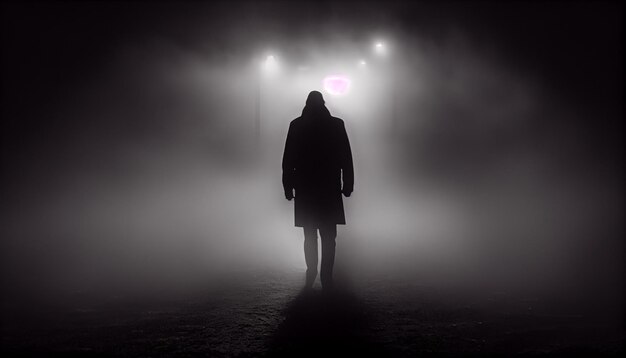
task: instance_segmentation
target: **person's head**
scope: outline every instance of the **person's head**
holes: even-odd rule
[[[307,97],[306,104],[301,115],[306,118],[327,118],[331,117],[330,113],[326,107],[325,102],[323,98],[322,93],[318,91],[311,91]]]
[[[322,107],[325,103],[325,102],[323,98],[322,93],[318,91],[311,91],[308,96],[306,101],[306,105],[309,106]]]

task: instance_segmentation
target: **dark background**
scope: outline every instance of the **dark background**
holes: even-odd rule
[[[584,110],[604,108],[612,115],[618,110],[622,87],[622,18],[620,2],[543,2],[537,3],[515,2],[428,2],[412,4],[399,2],[343,2],[318,1],[293,4],[286,2],[253,4],[244,2],[202,4],[193,2],[178,4],[143,2],[93,2],[86,4],[75,2],[10,2],[3,4],[3,43],[2,70],[4,123],[8,129],[33,135],[47,126],[62,133],[76,124],[51,121],[18,120],[21,116],[39,118],[40,111],[48,115],[63,96],[97,73],[117,47],[130,38],[160,36],[171,38],[187,46],[203,47],[198,42],[198,36],[208,36],[207,41],[216,41],[207,51],[219,52],[221,47],[246,46],[255,46],[252,38],[230,42],[224,29],[232,21],[242,21],[253,11],[274,25],[271,32],[284,36],[287,31],[295,37],[300,33],[324,35],[324,24],[338,17],[348,26],[361,29],[373,23],[377,26],[389,25],[411,34],[423,34],[436,40],[451,27],[459,28],[479,44],[487,44],[511,66],[539,76],[566,101]],[[242,11],[246,4],[256,10]]]
[[[547,101],[566,104],[573,112],[584,114],[577,119],[553,117],[534,125],[545,127],[564,121],[573,122],[581,133],[581,143],[598,152],[593,161],[621,162],[622,36],[622,8],[619,2],[442,2],[341,2],[323,1],[291,3],[287,2],[184,2],[180,3],[152,2],[26,2],[3,2],[2,39],[2,138],[3,182],[14,185],[38,174],[26,162],[43,161],[42,165],[55,166],[37,151],[45,145],[46,151],[69,151],[73,145],[66,139],[91,127],[98,131],[140,132],[148,119],[137,116],[131,123],[102,122],[59,113],[74,94],[101,80],[101,74],[125,43],[162,39],[210,57],[245,62],[262,45],[271,40],[298,42],[299,37],[315,37],[321,41],[345,29],[356,32],[384,28],[399,32],[408,38],[419,36],[433,43],[444,40],[451,31],[460,31],[476,46],[484,49],[523,76],[538,78],[549,97]],[[246,22],[257,36],[246,36]]]

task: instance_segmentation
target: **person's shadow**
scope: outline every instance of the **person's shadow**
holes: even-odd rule
[[[314,356],[318,357],[343,354],[350,357],[360,353],[367,354],[384,353],[379,345],[373,342],[374,335],[369,329],[369,320],[364,306],[353,294],[343,291],[334,291],[330,293],[312,290],[303,290],[293,299],[289,302],[283,312],[284,320],[279,326],[271,340],[267,356],[289,356],[293,357]]]

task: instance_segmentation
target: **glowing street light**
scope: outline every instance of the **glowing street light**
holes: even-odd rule
[[[360,60],[358,63],[359,67],[364,68],[362,67],[366,67],[367,63],[365,60]]]
[[[268,55],[262,64],[262,67],[265,72],[274,72],[278,69],[278,64],[276,59],[274,55]]]
[[[381,42],[376,42],[374,46],[374,51],[379,55],[385,55],[386,53],[386,46]]]
[[[392,63],[387,63],[389,78],[391,85],[391,121],[392,131],[395,131],[397,126],[396,100],[397,94],[396,72],[395,67]],[[381,41],[374,42],[373,48],[374,52],[380,57],[384,57],[386,63],[389,60],[388,55],[388,46]]]
[[[277,72],[279,66],[275,56],[269,53],[263,61],[261,61],[260,67],[257,72],[257,85],[255,103],[255,136],[257,141],[257,145],[260,144],[261,123],[262,81],[262,75],[268,75]]]

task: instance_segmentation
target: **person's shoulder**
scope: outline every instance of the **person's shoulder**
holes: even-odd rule
[[[298,117],[296,118],[291,121],[290,122],[290,127],[294,126],[298,126],[302,121],[302,117]]]
[[[345,123],[343,119],[337,117],[331,116],[331,118],[333,121],[335,123],[340,126],[345,126]]]

